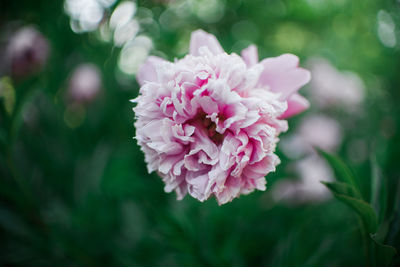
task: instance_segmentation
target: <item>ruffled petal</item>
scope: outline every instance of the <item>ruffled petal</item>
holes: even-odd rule
[[[244,61],[248,67],[250,67],[258,63],[258,54],[257,47],[254,45],[250,45],[250,46],[243,50],[242,49],[241,55]]]
[[[277,57],[266,59],[260,62],[264,66],[264,70],[261,75],[258,83],[262,86],[268,86],[272,92],[276,92],[281,94],[281,99],[285,100],[294,93],[298,90],[304,85],[310,81],[311,76],[309,71],[305,69],[298,67],[299,60],[297,56],[290,54],[285,54]]]
[[[300,113],[307,109],[310,106],[309,101],[302,96],[296,93],[291,96],[290,97],[287,102],[288,103],[288,107],[284,114],[279,118],[284,119],[291,117]]]
[[[196,56],[202,55],[200,53],[200,48],[203,47],[207,47],[209,51],[215,55],[216,55],[220,54],[225,52],[224,51],[215,36],[206,32],[202,30],[199,30],[192,32],[191,36],[190,45],[190,54]]]
[[[158,81],[158,77],[156,69],[157,65],[159,65],[163,62],[165,62],[165,60],[161,58],[154,56],[150,56],[141,66],[136,76],[136,78],[138,82],[141,86],[146,82],[154,82]]]

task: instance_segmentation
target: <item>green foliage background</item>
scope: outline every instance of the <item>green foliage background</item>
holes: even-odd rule
[[[8,40],[3,30],[11,21],[21,25],[34,24],[50,40],[51,52],[46,68],[38,74],[24,80],[10,80],[17,96],[12,114],[5,110],[5,98],[0,102],[0,265],[9,266],[360,266],[373,265],[365,255],[357,214],[335,198],[325,203],[290,206],[272,201],[269,190],[242,197],[219,207],[214,199],[201,203],[189,197],[178,203],[174,194],[164,194],[162,181],[154,174],[147,174],[142,153],[132,138],[134,134],[132,104],[128,101],[137,96],[139,87],[132,76],[125,76],[116,68],[120,49],[96,39],[94,33],[76,34],[71,29],[61,1],[28,0],[0,2],[0,32],[3,44]],[[217,22],[206,23],[193,13],[183,17],[173,16],[174,25],[163,25],[159,18],[169,6],[158,2],[138,1],[137,6],[151,10],[156,25],[143,25],[142,31],[153,39],[155,51],[171,60],[186,54],[190,32],[200,28],[215,34],[227,52],[237,52],[252,42],[257,44],[261,59],[289,52],[299,55],[302,63],[312,56],[324,56],[339,68],[357,72],[365,80],[367,91],[363,114],[347,114],[341,110],[328,110],[330,114],[339,120],[345,130],[345,138],[338,155],[354,169],[359,190],[364,199],[369,200],[374,189],[371,176],[373,165],[369,158],[361,162],[352,161],[347,144],[359,137],[368,142],[368,154],[377,161],[383,175],[386,200],[379,203],[386,211],[379,219],[385,235],[383,242],[399,249],[400,110],[400,47],[388,48],[382,45],[377,36],[377,12],[383,9],[392,15],[398,33],[400,12],[398,1],[338,0],[225,0],[223,14]],[[66,105],[63,98],[72,69],[82,62],[93,62],[101,69],[103,86],[101,96],[84,109],[84,122],[78,127],[70,129],[65,122]],[[286,167],[290,160],[278,151],[282,161],[277,172],[267,177],[270,188],[290,171]],[[28,124],[23,116],[26,112],[34,114],[34,121]],[[290,128],[295,128],[301,115],[289,121]],[[309,113],[319,113],[313,106]],[[400,263],[397,256],[391,265]]]

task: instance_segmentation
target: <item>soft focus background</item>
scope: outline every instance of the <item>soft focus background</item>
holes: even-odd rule
[[[180,0],[160,1],[72,0],[56,1],[6,0],[0,2],[0,266],[367,266],[372,265],[365,253],[363,238],[356,213],[333,197],[320,181],[331,181],[335,179],[331,168],[312,148],[319,147],[338,156],[355,171],[362,197],[373,206],[378,215],[382,242],[400,248],[400,204],[400,2],[393,0]],[[132,104],[128,101],[137,96],[139,87],[135,80],[135,72],[148,55],[156,55],[171,60],[187,54],[190,33],[199,28],[215,34],[227,52],[237,53],[250,44],[257,44],[261,59],[291,52],[301,57],[301,65],[312,71],[313,81],[300,91],[311,101],[311,109],[289,121],[290,130],[281,136],[278,153],[282,161],[276,173],[268,175],[268,190],[243,196],[224,206],[218,206],[214,198],[202,203],[187,196],[183,201],[177,202],[174,194],[164,194],[162,181],[154,174],[147,174],[143,155],[132,138],[134,134]],[[395,257],[392,266],[400,263]]]

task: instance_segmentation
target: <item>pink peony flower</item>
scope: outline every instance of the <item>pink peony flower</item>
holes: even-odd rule
[[[94,100],[98,95],[102,86],[101,75],[100,71],[96,65],[87,63],[80,65],[74,69],[69,81],[68,94],[69,99],[73,102],[84,103],[88,103]]]
[[[178,199],[182,199],[187,193],[201,201],[208,199],[211,195],[215,195],[219,204],[225,204],[241,194],[248,194],[256,189],[265,191],[266,185],[265,175],[274,171],[280,161],[275,152],[279,134],[288,128],[286,119],[308,108],[308,101],[296,93],[300,88],[310,80],[310,73],[306,70],[298,67],[299,60],[295,55],[285,54],[275,58],[266,58],[259,63],[256,46],[251,46],[242,51],[242,56],[225,53],[215,37],[201,30],[196,30],[191,37],[189,55],[172,63],[156,57],[150,57],[141,67],[137,76],[138,81],[141,86],[139,96],[132,101],[138,104],[134,109],[136,116],[136,138],[144,153],[149,173],[155,171],[163,178],[166,192],[176,191]]]
[[[334,181],[334,175],[329,165],[321,158],[316,154],[312,154],[296,162],[294,168],[299,174],[299,180],[287,179],[280,180],[276,183],[274,185],[272,192],[273,199],[277,202],[281,201],[292,205],[296,205],[308,203],[318,203],[323,202],[331,198],[332,195],[325,185],[322,184],[321,181],[330,182]]]
[[[360,106],[364,99],[366,90],[363,80],[355,73],[350,71],[340,71],[327,60],[323,58],[314,58],[308,61],[308,64],[313,74],[313,79],[309,86],[310,95],[315,104],[322,108],[339,107],[344,108],[345,111],[355,112],[360,110]]]
[[[9,66],[11,75],[17,78],[22,78],[38,72],[43,68],[49,56],[50,46],[47,39],[33,26],[25,26],[16,31],[10,38],[6,51],[6,62]]]

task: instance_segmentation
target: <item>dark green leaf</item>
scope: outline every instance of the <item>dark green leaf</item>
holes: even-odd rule
[[[13,112],[16,100],[15,90],[12,84],[12,80],[8,77],[4,77],[0,79],[0,98],[4,98],[4,106],[6,111],[10,116]]]
[[[372,170],[372,174],[371,189],[371,204],[375,211],[378,216],[379,222],[380,220],[381,223],[385,216],[387,205],[387,190],[385,180],[375,158],[371,159]]]
[[[377,230],[378,224],[377,217],[373,209],[369,204],[364,201],[363,200],[348,196],[339,194],[334,194],[337,199],[343,202],[357,212],[361,218],[363,222],[368,233],[375,233]]]
[[[398,241],[396,242],[396,236],[399,236],[400,230],[400,183],[398,183],[394,208],[394,212],[392,217],[391,220],[386,240],[388,244],[393,244],[397,243]]]
[[[359,192],[351,185],[346,183],[340,182],[326,182],[322,181],[321,183],[328,187],[332,192],[332,193],[337,194],[344,195],[352,197],[359,199],[361,199],[361,196]]]
[[[376,240],[375,235],[371,234],[370,236],[373,242],[375,255],[376,266],[389,266],[393,258],[397,253],[396,249],[394,247],[387,245],[385,245],[381,243]]]
[[[358,187],[355,181],[354,175],[352,171],[349,168],[342,160],[337,157],[330,154],[318,148],[316,148],[319,153],[328,163],[333,169],[336,177],[339,181],[350,184],[351,185],[359,192]]]

